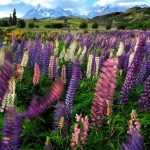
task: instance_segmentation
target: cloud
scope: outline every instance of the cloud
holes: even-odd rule
[[[129,6],[142,5],[146,4],[147,6],[149,4],[149,0],[142,0],[144,1],[138,0],[106,0],[108,1],[104,0],[100,0],[96,1],[93,5],[94,6],[104,6],[109,5],[114,6],[118,5],[116,6]]]

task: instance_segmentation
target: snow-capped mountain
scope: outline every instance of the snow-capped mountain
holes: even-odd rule
[[[29,19],[36,18],[38,19],[50,17],[50,18],[54,18],[62,16],[71,16],[73,15],[71,11],[69,10],[65,10],[59,7],[55,9],[50,9],[43,7],[39,4],[40,5],[38,5],[32,9],[27,12],[22,18],[25,19]]]
[[[79,14],[80,13],[76,11],[73,13],[69,10],[65,10],[59,7],[58,7],[55,9],[50,9],[43,7],[39,4],[40,5],[38,5],[32,9],[28,11],[25,15],[25,16],[21,17],[24,19],[30,19],[35,18],[39,19],[44,18],[55,18],[63,16],[77,16],[85,18],[90,18],[90,19],[96,16],[100,16],[111,13],[118,12],[124,12],[131,7],[121,6],[123,7],[113,6],[109,6],[109,5],[104,7],[94,8],[93,9],[87,16]],[[140,6],[135,6],[138,7],[149,7],[146,5],[142,5]]]

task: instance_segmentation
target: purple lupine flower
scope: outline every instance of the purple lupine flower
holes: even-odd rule
[[[27,111],[22,114],[21,113],[21,117],[25,119],[29,118],[33,118],[38,116],[46,111],[51,104],[59,99],[63,91],[64,87],[64,85],[62,81],[60,80],[58,80],[54,82],[50,92],[45,96],[37,101],[38,97],[33,97],[33,98],[30,105],[27,110]]]
[[[141,37],[140,36],[137,48],[132,62],[128,69],[127,75],[123,86],[121,90],[120,101],[121,104],[125,104],[127,103],[130,92],[130,91],[132,88],[134,84],[136,73],[137,75],[138,68],[137,68],[140,64],[143,58],[142,54],[145,42],[145,39]]]
[[[19,44],[19,43],[16,39],[13,43],[13,47],[12,48],[13,52],[16,52],[18,48]]]
[[[140,86],[143,82],[148,76],[150,72],[148,69],[149,65],[149,60],[143,59],[143,61],[142,61],[140,66],[140,70],[136,79],[136,85]]]
[[[135,134],[126,136],[126,141],[127,142],[123,143],[122,148],[122,150],[144,150],[144,141],[142,136],[138,133],[133,133]]]
[[[7,106],[7,110],[6,112],[4,124],[3,131],[3,135],[1,145],[1,150],[19,150],[20,146],[20,142],[21,128],[21,119],[17,113],[14,107],[9,106],[8,108]]]
[[[150,106],[150,74],[149,76],[145,82],[144,87],[144,89],[141,95],[141,97],[138,102],[140,106],[142,112],[147,112],[149,110]]]
[[[68,81],[69,81],[72,75],[72,68],[73,64],[71,60],[70,60],[67,65],[67,73]]]
[[[23,56],[25,44],[25,40],[24,38],[21,42],[20,46],[18,50],[18,51],[15,52],[14,61],[17,65],[18,64],[21,63]]]
[[[67,129],[69,133],[70,131],[71,115],[72,115],[73,107],[73,99],[75,95],[77,87],[78,87],[78,83],[80,79],[80,72],[81,70],[79,62],[75,63],[74,62],[73,67],[72,76],[71,77],[68,88],[65,100],[65,109],[66,107],[65,111],[66,115],[65,115],[67,118],[67,127],[68,125]]]
[[[122,54],[122,55],[118,57],[119,63],[118,65],[119,69],[123,69],[124,68],[124,64],[127,57],[127,55],[126,54]]]
[[[62,116],[63,117],[65,118],[65,105],[64,101],[61,101],[60,103],[59,101],[55,107],[55,111],[54,118],[55,123],[59,122]],[[56,126],[58,125],[54,124],[54,128],[58,127]]]
[[[50,57],[50,44],[48,43],[46,43],[44,49],[42,57],[42,69],[41,70],[43,74],[47,74],[48,72],[49,63]]]
[[[1,84],[0,89],[0,105],[1,105],[3,98],[8,89],[9,84],[8,82],[12,76],[13,74],[13,68],[12,61],[12,57],[10,53],[11,52],[7,52],[5,58],[4,66],[2,68],[0,72],[0,86]]]
[[[1,39],[0,40],[0,48],[4,47],[3,46],[3,43]]]

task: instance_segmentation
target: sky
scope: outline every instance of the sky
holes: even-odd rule
[[[87,15],[90,11],[97,9],[101,7],[112,6],[112,7],[115,6],[121,7],[123,6],[130,7],[138,5],[146,5],[150,6],[150,0],[0,0],[0,18],[5,17],[9,17],[15,7],[17,12],[17,17],[20,17],[24,16],[27,11],[39,4],[40,4],[44,7],[51,8],[53,9],[54,8],[60,7],[64,9],[68,9],[72,11],[73,12],[77,12],[83,15]]]

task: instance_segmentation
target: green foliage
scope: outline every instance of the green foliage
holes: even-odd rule
[[[66,24],[62,23],[50,23],[52,24],[47,24],[43,27],[48,28],[62,28],[66,26]]]
[[[150,29],[150,22],[148,21],[137,21],[139,20],[135,21],[129,24],[130,25],[126,28],[129,29]]]
[[[80,29],[83,29],[88,28],[88,24],[86,22],[82,22],[79,26]]]
[[[29,28],[34,28],[35,26],[33,22],[30,22],[28,25]]]
[[[96,22],[95,21],[92,25],[92,29],[97,29],[98,27],[98,23]]]
[[[35,25],[36,28],[39,28],[39,25]]]
[[[123,23],[120,23],[117,25],[117,29],[120,30],[122,29],[126,29],[127,25],[124,21]]]
[[[111,28],[111,24],[109,24],[106,26],[106,30],[110,30]]]
[[[8,27],[9,25],[9,23],[7,19],[2,19],[0,22],[0,26],[3,27]]]
[[[17,22],[16,9],[14,9],[13,12],[13,17],[12,20],[14,26],[15,24],[16,26]]]
[[[21,19],[19,19],[17,23],[17,25],[19,28],[23,28],[27,25],[26,24],[25,20]]]

